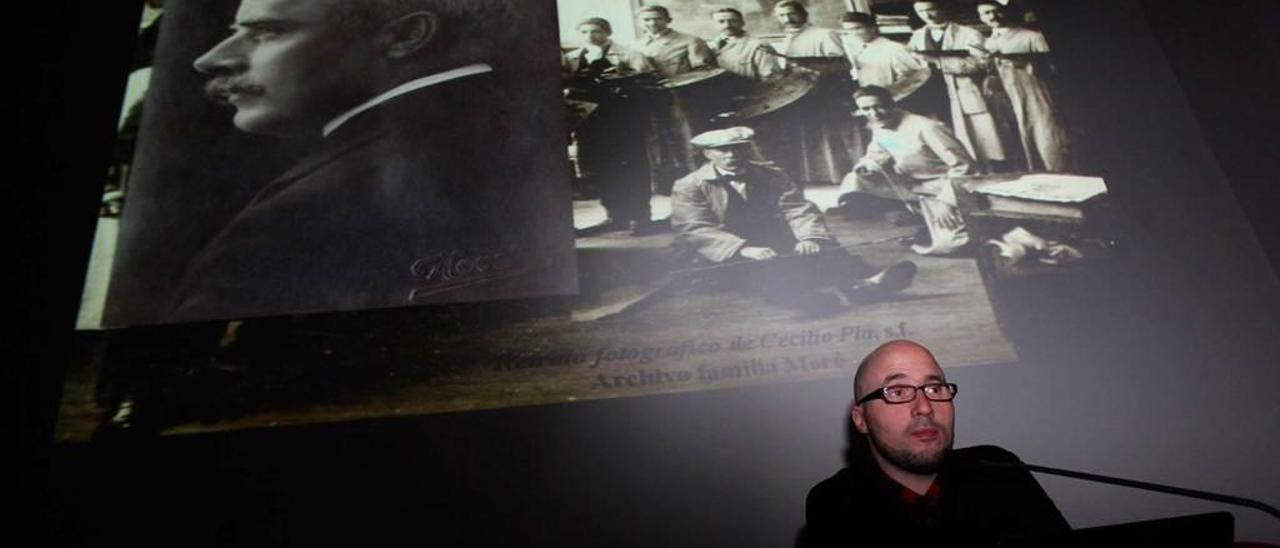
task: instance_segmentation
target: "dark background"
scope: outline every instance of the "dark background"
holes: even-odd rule
[[[579,546],[624,545],[784,546],[801,522],[804,491],[838,467],[846,385],[813,383],[309,427],[137,440],[119,445],[49,446],[51,431],[102,181],[137,19],[137,10],[53,0],[12,6],[20,98],[11,100],[18,146],[6,187],[12,249],[5,288],[18,299],[8,370],[17,376],[7,410],[13,413],[19,519],[39,544],[293,545],[409,542],[428,545],[493,544]],[[1056,326],[1015,365],[968,368],[950,373],[965,389],[957,407],[959,445],[998,442],[1030,461],[1277,500],[1280,404],[1264,389],[1280,385],[1280,337],[1275,337],[1280,303],[1275,266],[1280,259],[1275,157],[1280,159],[1278,74],[1280,5],[1266,0],[1235,3],[1150,0],[1139,3],[1096,1],[1047,4],[1043,18],[1064,72],[1077,76],[1071,97],[1081,121],[1096,130],[1089,151],[1103,166],[1132,236],[1127,266],[1057,316]],[[1041,479],[1075,526],[1220,509],[1216,506]],[[1241,537],[1280,542],[1275,523],[1245,509],[1236,513]],[[1141,24],[1145,13],[1166,63]]]

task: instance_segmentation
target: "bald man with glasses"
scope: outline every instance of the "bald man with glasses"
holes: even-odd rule
[[[803,537],[805,547],[914,545],[929,542],[983,543],[1069,531],[1069,525],[1034,478],[1025,470],[1000,466],[1020,463],[1014,454],[992,445],[953,449],[955,383],[950,383],[930,351],[914,341],[894,340],[877,347],[860,364],[855,375],[855,396],[850,415],[855,432],[851,436],[847,467],[815,486],[807,496],[807,522]]]

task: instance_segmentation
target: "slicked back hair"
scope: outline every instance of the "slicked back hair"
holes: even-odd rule
[[[878,23],[876,17],[871,14],[860,12],[846,12],[841,16],[840,21],[842,23],[858,23],[873,28],[878,28]]]
[[[780,2],[774,6],[773,10],[776,11],[784,7],[793,7],[799,12],[807,16],[809,15],[807,8],[805,5],[797,0],[785,0]]]
[[[647,12],[660,13],[665,19],[672,20],[669,10],[665,6],[659,5],[649,5],[640,8],[637,12],[638,14]]]
[[[712,11],[712,17],[716,14],[725,13],[730,13],[736,15],[739,20],[745,21],[745,18],[741,11],[731,7],[723,7]]]
[[[612,34],[612,28],[609,21],[600,17],[589,17],[579,22],[575,28],[579,29],[585,25],[593,25],[599,27],[607,34]]]
[[[884,87],[872,85],[861,86],[853,92],[852,96],[855,101],[861,97],[874,97],[880,99],[882,106],[887,107],[893,107],[896,103],[891,92]]]
[[[511,0],[338,0],[330,7],[329,16],[352,34],[373,33],[395,19],[416,12],[430,12],[439,19],[439,27],[435,39],[438,46],[427,49],[434,51],[448,50],[461,60],[472,61],[482,60],[494,55],[495,37],[506,35],[513,24],[516,11]]]

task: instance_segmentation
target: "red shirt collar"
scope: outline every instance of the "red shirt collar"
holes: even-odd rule
[[[904,486],[886,474],[877,464],[876,467],[881,487],[889,496],[894,496],[908,509],[914,513],[929,515],[935,514],[939,509],[944,486],[943,477],[940,473],[924,494],[919,494]]]
[[[901,501],[905,504],[912,507],[936,507],[941,494],[941,483],[937,476],[925,494],[919,494],[908,488],[899,484],[897,485],[900,491],[899,496]],[[892,479],[885,477],[896,484],[898,483]]]

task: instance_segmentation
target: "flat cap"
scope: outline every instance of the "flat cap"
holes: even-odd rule
[[[755,132],[749,127],[740,126],[724,129],[709,131],[699,134],[691,139],[691,144],[697,147],[704,148],[714,148],[747,143],[751,142]]]

